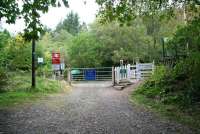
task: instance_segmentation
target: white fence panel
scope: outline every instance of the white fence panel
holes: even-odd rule
[[[136,65],[130,65],[130,64],[118,67],[115,67],[115,80],[118,84],[121,80],[126,80],[130,81],[134,79],[140,80],[143,79],[150,77],[153,74],[154,70],[154,62],[152,63],[136,63]]]

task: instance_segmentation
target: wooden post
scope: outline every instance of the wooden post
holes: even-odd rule
[[[112,67],[112,83],[114,87],[115,85],[115,67]]]
[[[68,82],[71,87],[71,68],[68,68]]]
[[[155,68],[155,61],[153,59],[152,68],[152,74],[154,74]]]
[[[36,65],[35,60],[35,54],[36,56],[35,51],[35,39],[32,39],[32,88],[35,88],[36,86],[36,80],[35,67],[35,63]]]

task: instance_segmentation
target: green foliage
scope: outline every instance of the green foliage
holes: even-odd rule
[[[8,77],[4,69],[0,67],[0,92],[1,92],[5,91],[3,90],[5,86],[6,84],[7,86],[8,81]]]
[[[29,44],[24,44],[18,47],[11,47],[11,49],[8,54],[13,57],[11,58],[13,59],[11,59],[9,67],[13,70],[20,69],[20,70],[29,71],[31,68],[31,45]]]
[[[99,15],[101,18],[103,23],[110,21],[117,20],[124,24],[124,23],[128,24],[139,15],[139,16],[143,16],[157,14],[164,10],[166,11],[162,16],[161,14],[161,18],[166,17],[172,17],[174,14],[174,8],[180,7],[180,5],[183,5],[183,7],[187,7],[189,11],[197,12],[199,11],[199,7],[198,6],[200,3],[199,1],[195,0],[171,0],[169,3],[169,0],[141,0],[111,0],[96,0],[96,1],[100,6]]]
[[[122,59],[127,62],[131,62],[132,64],[133,60],[134,60],[138,58],[142,60],[143,61],[147,61],[152,60],[150,55],[151,55],[149,50],[153,49],[152,48],[152,44],[151,39],[147,34],[146,36],[146,31],[145,27],[140,20],[137,20],[129,27],[126,26],[122,27],[117,23],[115,22],[105,25],[102,26],[101,24],[97,23],[91,26],[91,33],[95,35],[97,40],[102,44],[101,47],[102,57],[104,62],[103,64],[108,66],[114,64],[118,64],[120,59]]]
[[[56,7],[56,6],[60,7],[61,5],[61,1],[67,7],[69,6],[67,0],[43,0],[31,1],[27,0],[21,1],[20,5],[22,6],[19,6],[19,2],[15,0],[11,0],[7,1],[3,0],[0,5],[0,20],[3,18],[5,18],[7,23],[14,23],[18,17],[23,17],[24,21],[25,21],[26,27],[24,30],[25,33],[24,34],[25,39],[29,40],[34,39],[38,39],[39,37],[39,33],[42,33],[43,30],[42,25],[40,21],[40,13],[47,13],[49,9],[50,6]]]
[[[11,37],[10,36],[9,32],[5,30],[2,32],[0,32],[0,50],[1,52],[2,48],[4,48],[8,42]]]
[[[38,85],[36,88],[37,89],[31,90],[30,84],[31,82],[31,77],[30,73],[24,72],[10,72],[9,74],[8,85],[5,87],[4,88],[5,91],[10,92],[40,92],[47,93],[56,92],[60,90],[61,90],[60,87],[59,82],[54,80],[44,78],[40,77],[37,77],[37,81]]]
[[[0,6],[0,20],[3,18],[5,18],[7,23],[14,23],[16,19],[20,12],[18,6],[18,2],[17,4],[16,0],[12,0],[6,1],[8,0],[2,0]]]
[[[57,33],[58,32],[62,30],[65,30],[69,33],[73,35],[74,35],[78,34],[81,28],[80,21],[79,23],[79,18],[78,14],[71,11],[66,17],[66,19],[64,19],[64,21],[58,24],[56,28]]]
[[[9,42],[11,38],[9,33],[7,33],[9,32],[5,30],[2,32],[0,32],[0,67],[6,66],[7,58],[7,52],[5,48],[6,46]]]
[[[58,32],[48,33],[48,32],[43,36],[41,40],[38,41],[38,47],[40,47],[40,51],[42,52],[42,56],[44,59],[44,67],[41,67],[45,70],[46,74],[47,74],[50,69],[51,71],[51,63],[52,65],[51,57],[52,59],[51,54],[53,51],[57,52],[61,52],[62,55],[64,55],[66,65],[67,64],[69,64],[68,60],[69,58],[67,54],[68,53],[67,50],[68,46],[71,44],[73,37],[72,35],[65,30],[61,30]]]
[[[32,48],[30,43],[25,42],[24,38],[20,35],[18,35],[14,38],[10,39],[9,43],[7,44],[6,45],[4,49],[6,61],[3,61],[6,63],[4,63],[9,69],[14,70],[21,69],[19,70],[28,71],[31,69],[31,58],[32,60],[31,53],[31,48]],[[36,55],[38,56],[42,55],[42,51],[39,46],[37,49]]]
[[[155,101],[155,99],[147,98],[146,95],[141,94],[134,92],[133,93],[131,96],[131,100],[129,100],[135,104],[133,105],[138,105],[139,107],[144,106],[152,111],[153,111],[158,114],[165,119],[173,120],[182,124],[184,124],[191,127],[191,128],[198,129],[198,133],[200,130],[199,131],[200,126],[200,117],[199,106],[195,107],[183,109],[174,105],[170,102],[170,104],[164,104],[160,101],[159,100]],[[171,99],[173,102],[177,100],[175,96],[171,96],[171,98],[175,98],[175,100]]]
[[[0,93],[0,106],[11,106],[17,104],[21,104],[24,102],[28,102],[31,100],[33,100],[48,94],[49,93],[55,93],[60,92],[62,91],[61,86],[61,82],[53,80],[47,79],[41,77],[37,77],[37,88],[36,88],[33,90],[32,91],[30,86],[31,80],[31,78],[29,73],[23,73],[25,72],[18,73],[14,72],[10,72],[9,75],[8,80],[8,84],[2,88],[4,92],[2,93]]]
[[[160,87],[162,82],[163,82],[163,78],[168,77],[166,76],[169,72],[165,66],[157,66],[155,70],[153,75],[141,86],[139,88],[136,92],[137,93],[145,95],[150,98],[157,99],[159,99],[163,91],[162,87]]]
[[[71,66],[74,67],[96,67],[101,66],[102,60],[103,60],[101,57],[100,43],[98,42],[94,36],[88,33],[82,33],[73,39],[72,44],[69,46],[68,51],[69,49],[68,53],[70,61]]]
[[[162,66],[157,66],[155,70],[153,75],[151,76],[151,80],[156,81],[161,81],[162,78],[166,76],[167,73],[169,73],[167,68],[165,66],[161,65]]]
[[[173,55],[173,56],[178,57],[182,57],[188,55],[189,53],[192,54],[194,52],[200,52],[200,37],[198,36],[196,36],[200,34],[200,17],[189,22],[187,26],[181,27],[177,30],[174,36],[170,41],[168,47],[171,51]],[[188,49],[187,47],[188,44]]]
[[[200,100],[200,90],[199,92],[200,86],[199,82],[200,80],[200,70],[199,72],[200,64],[200,53],[196,53],[191,56],[179,62],[173,69],[169,69],[162,67],[158,67],[155,72],[153,76],[148,80],[138,89],[137,93],[142,94],[154,99],[158,99],[162,102],[166,104],[173,104],[181,106],[192,106],[192,104],[197,104]]]
[[[23,17],[25,21],[26,27],[24,31],[24,35],[25,39],[29,40],[34,39],[38,39],[39,37],[39,33],[42,33],[43,29],[43,26],[40,21],[40,12],[45,13],[47,13],[49,9],[50,6],[58,6],[58,8],[61,4],[60,5],[60,0],[47,0],[49,1],[44,0],[41,0],[37,1],[32,1],[34,2],[27,1],[23,1],[23,5],[21,10],[21,14]],[[68,1],[66,0],[62,0],[65,6],[68,7]]]
[[[0,96],[0,106],[3,107],[14,106],[12,105],[20,104],[20,105],[24,102],[30,102],[31,99],[32,101],[37,98],[40,98],[38,97],[42,95],[37,94],[34,94],[30,92],[4,92],[6,93],[1,93]]]

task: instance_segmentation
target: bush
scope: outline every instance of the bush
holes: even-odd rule
[[[158,99],[162,102],[166,104],[174,104],[185,107],[186,106],[191,106],[194,104],[198,104],[200,101],[200,54],[198,53],[192,53],[191,56],[181,61],[172,69],[167,68],[163,66],[158,66],[155,71],[155,72],[152,77],[145,82],[144,83],[137,91],[136,93],[138,93],[144,95],[149,98],[154,99]]]
[[[4,69],[2,68],[0,68],[0,92],[6,91],[4,90],[4,86],[7,84],[8,80],[8,77]]]

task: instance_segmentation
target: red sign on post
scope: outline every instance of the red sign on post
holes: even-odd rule
[[[52,56],[52,64],[60,64],[60,53],[54,53],[53,51]]]

